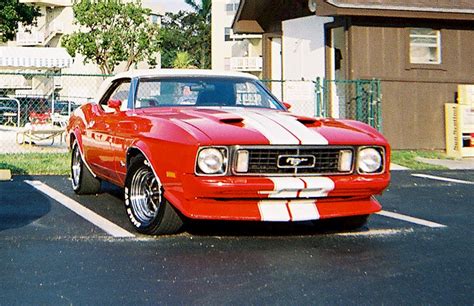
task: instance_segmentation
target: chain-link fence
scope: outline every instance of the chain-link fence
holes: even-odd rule
[[[30,71],[21,72],[0,72],[0,154],[5,153],[67,151],[64,141],[64,130],[71,112],[80,105],[93,99],[100,85],[107,76],[103,75],[91,75],[48,73],[41,73]],[[380,82],[376,80],[332,80],[318,79],[314,81],[310,80],[262,80],[277,98],[292,105],[290,112],[302,115],[309,116],[343,118],[353,119],[365,122],[381,130],[381,95]]]
[[[379,80],[328,80],[318,78],[315,83],[316,103],[316,110],[315,115],[319,117],[326,117],[354,119],[368,124],[380,131],[382,130],[381,99],[381,84]]]
[[[315,86],[314,81],[308,80],[263,80],[263,82],[279,100],[290,104],[291,108],[290,111],[299,115],[312,116],[316,115],[316,103]]]
[[[47,73],[40,73],[32,71],[24,71],[22,72],[0,72],[0,153],[47,152],[67,151],[64,141],[64,130],[71,112],[80,105],[93,99],[100,85],[106,76],[100,75],[90,75]]]

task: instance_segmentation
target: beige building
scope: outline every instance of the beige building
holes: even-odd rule
[[[261,35],[247,34],[242,35],[234,34],[232,30],[232,23],[239,5],[240,0],[212,0],[212,68],[217,70],[236,71],[248,72],[262,78],[262,44]]]

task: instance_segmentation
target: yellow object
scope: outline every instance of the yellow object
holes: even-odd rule
[[[446,136],[446,147],[447,155],[455,158],[474,157],[474,105],[466,105],[450,103],[445,104]]]
[[[474,85],[458,85],[458,97],[457,101],[459,104],[468,105],[474,106]]]
[[[172,178],[176,178],[176,174],[175,172],[167,171],[166,174],[167,177]]]
[[[0,169],[0,181],[6,181],[11,180],[11,172],[10,170]]]

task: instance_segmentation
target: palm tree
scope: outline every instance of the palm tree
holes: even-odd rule
[[[199,5],[196,0],[185,0],[185,2],[193,8],[195,12],[205,20],[209,22],[211,18],[211,10],[212,0],[201,0]]]
[[[176,57],[173,63],[173,67],[177,69],[196,68],[192,64],[193,61],[189,53],[184,51],[180,51],[182,52],[177,52]]]

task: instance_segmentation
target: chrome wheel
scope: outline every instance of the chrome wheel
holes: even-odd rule
[[[82,162],[81,155],[77,145],[74,148],[72,155],[71,170],[72,182],[74,190],[75,189],[77,189],[80,183],[81,170],[82,166],[81,164]]]
[[[151,164],[141,154],[131,158],[129,165],[125,182],[125,209],[131,223],[138,232],[151,235],[170,234],[178,232],[183,227],[183,220],[178,212],[164,196],[164,189],[159,178],[152,169]]]
[[[162,201],[161,186],[150,168],[143,166],[135,172],[132,178],[130,186],[130,196],[129,201],[135,216],[140,223],[144,226],[148,225],[156,218]]]

